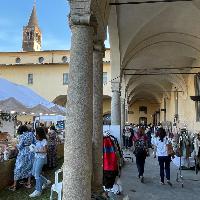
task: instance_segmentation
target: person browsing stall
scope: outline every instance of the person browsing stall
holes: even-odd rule
[[[47,147],[48,143],[47,142],[46,133],[43,127],[40,127],[36,128],[36,139],[37,139],[35,147],[34,145],[30,146],[30,149],[35,152],[35,161],[34,161],[32,173],[35,178],[36,182],[35,190],[31,195],[30,193],[29,197],[36,197],[41,195],[42,193],[42,189],[46,186],[50,184],[50,181],[48,180],[43,176],[42,175],[42,169],[45,164],[47,164]]]

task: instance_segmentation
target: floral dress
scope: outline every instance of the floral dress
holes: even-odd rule
[[[29,146],[36,143],[36,140],[34,134],[31,132],[26,132],[19,136],[19,144],[17,145],[18,153],[16,160],[14,172],[14,180],[18,180],[26,178],[31,177],[32,173],[32,169],[34,160],[34,153],[32,152],[30,152]]]

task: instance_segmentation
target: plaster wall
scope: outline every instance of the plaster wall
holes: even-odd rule
[[[8,80],[12,82],[26,86],[32,89],[37,93],[48,100],[53,101],[57,97],[61,95],[66,95],[67,93],[68,85],[63,85],[63,73],[68,73],[69,71],[70,51],[66,51],[51,51],[29,52],[0,52],[0,77]],[[110,51],[111,50],[107,49],[105,55],[103,68],[103,72],[107,72],[107,82],[108,83],[104,84],[103,91],[104,95],[111,96],[111,78],[110,55]],[[28,84],[28,74],[33,74],[33,84]],[[38,61],[39,57],[44,57],[44,64],[40,64]],[[63,56],[67,56],[67,62],[64,64],[62,60]],[[16,59],[18,56],[21,60],[20,64],[16,64]]]
[[[111,113],[111,99],[104,99],[103,102],[103,114]]]
[[[128,114],[128,121],[129,123],[133,123],[138,124],[139,122],[139,118],[142,117],[147,117],[147,123],[150,124],[148,123],[153,123],[153,116],[151,116],[155,113],[154,112],[159,110],[160,109],[160,105],[159,104],[155,102],[141,101],[137,101],[135,102],[130,106],[128,110],[133,112],[133,114]],[[147,114],[144,114],[144,112],[139,112],[139,107],[141,106],[146,106],[147,108]]]

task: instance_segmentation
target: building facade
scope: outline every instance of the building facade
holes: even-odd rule
[[[23,85],[28,87],[32,89],[40,95],[46,99],[62,106],[66,106],[67,99],[68,79],[69,72],[70,54],[70,50],[47,50],[49,51],[42,50],[42,33],[40,30],[36,12],[36,6],[34,5],[27,25],[23,27],[22,50],[21,52],[0,52],[0,77],[4,78],[15,83]],[[111,114],[111,79],[110,56],[110,49],[106,49],[105,54],[103,66],[103,79],[104,106],[103,114]]]

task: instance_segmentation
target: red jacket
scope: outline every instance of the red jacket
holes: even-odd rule
[[[115,145],[111,138],[108,136],[106,137],[104,137],[103,142],[103,170],[108,171],[118,171],[118,160],[117,158]]]

